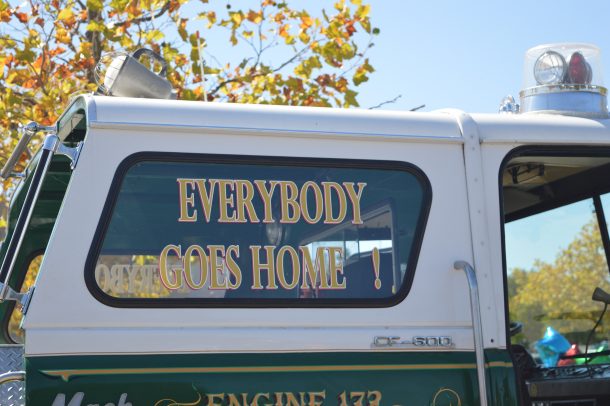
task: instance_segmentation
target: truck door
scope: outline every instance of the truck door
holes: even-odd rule
[[[506,160],[502,174],[505,242],[509,315],[513,325],[510,340],[517,364],[532,400],[554,404],[569,402],[576,404],[605,404],[610,402],[610,361],[608,343],[608,319],[604,314],[610,298],[610,274],[608,265],[610,256],[607,221],[610,199],[610,152],[607,148],[579,147],[563,148],[541,147],[524,147],[512,152]],[[580,385],[583,379],[587,379],[587,385]]]

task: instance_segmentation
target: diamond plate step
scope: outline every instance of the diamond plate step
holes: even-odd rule
[[[22,345],[0,345],[0,374],[7,372],[24,370],[24,350]],[[25,382],[11,382],[1,385],[0,386],[0,405],[5,406],[25,406]]]

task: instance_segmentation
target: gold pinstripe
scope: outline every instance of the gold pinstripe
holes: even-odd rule
[[[409,370],[435,370],[458,369],[476,369],[476,363],[462,363],[460,364],[406,364],[384,365],[340,365],[288,366],[212,367],[187,367],[165,368],[126,368],[104,369],[80,369],[58,370],[46,370],[40,371],[45,375],[53,377],[60,377],[67,382],[71,377],[80,376],[121,375],[152,374],[183,374],[206,373],[271,373],[294,372],[331,372],[354,371],[386,371]],[[500,367],[513,368],[511,362],[495,361],[486,364],[487,367]]]

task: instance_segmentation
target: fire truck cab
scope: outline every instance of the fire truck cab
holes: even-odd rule
[[[527,52],[526,72],[532,82],[521,94],[520,113],[512,99],[505,100],[502,114],[469,114],[455,110],[422,113],[225,104],[88,95],[77,96],[54,127],[25,126],[22,141],[0,175],[22,177],[12,194],[7,233],[0,251],[0,287],[4,374],[0,375],[2,404],[66,406],[95,405],[291,405],[602,405],[610,403],[610,324],[604,310],[610,302],[610,242],[607,216],[610,211],[610,132],[605,91],[598,73],[598,48],[583,44],[539,46]],[[45,133],[44,141],[26,170],[16,175],[14,165],[33,134]]]

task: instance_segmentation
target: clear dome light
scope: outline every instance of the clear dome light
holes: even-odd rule
[[[563,81],[566,73],[567,65],[563,56],[557,52],[553,51],[547,51],[540,56],[536,61],[534,68],[534,75],[536,80],[539,85],[557,84]]]

